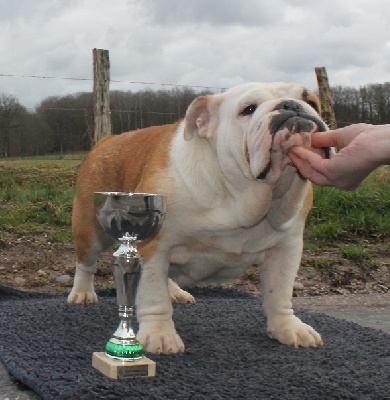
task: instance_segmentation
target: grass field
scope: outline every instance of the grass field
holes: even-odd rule
[[[50,236],[51,240],[58,241],[72,241],[71,228],[71,215],[72,205],[75,189],[75,185],[78,169],[82,161],[82,157],[78,159],[46,160],[16,160],[0,162],[0,238],[9,233],[22,235],[26,233],[37,233],[44,232]]]
[[[390,238],[390,168],[387,166],[379,169],[374,173],[355,191],[342,191],[334,188],[324,187],[315,187],[314,206],[309,216],[307,226],[307,233],[310,235],[320,239],[342,239],[343,237],[352,235],[368,239],[377,238]]]
[[[76,179],[83,156],[59,159],[28,160],[14,160],[0,161],[0,281],[4,284],[29,290],[58,291],[70,290],[70,286],[57,284],[56,278],[62,274],[74,275],[74,252],[71,229],[71,215]],[[386,292],[390,286],[390,167],[384,167],[374,173],[357,191],[347,192],[329,188],[315,187],[315,202],[308,219],[305,235],[305,244],[299,278],[302,287],[300,295],[344,294],[349,293]],[[112,255],[107,251],[99,262],[99,273],[94,277],[97,287],[105,288],[113,285],[111,265]],[[258,270],[254,267],[249,269],[238,283],[238,287],[258,288]]]
[[[76,177],[84,155],[79,155],[61,159],[51,159],[37,160],[33,159],[0,161],[0,238],[9,232],[22,235],[27,232],[46,232],[52,236],[52,240],[59,241],[71,241],[71,213]],[[364,239],[385,239],[390,238],[390,167],[382,167],[368,178],[357,191],[348,192],[326,187],[315,187],[315,198],[314,205],[307,222],[306,234],[309,239],[324,240],[332,240],[337,239],[342,242],[344,238],[353,236]]]

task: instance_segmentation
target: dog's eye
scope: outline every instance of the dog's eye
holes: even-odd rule
[[[257,104],[253,104],[246,106],[240,113],[240,115],[245,116],[247,116],[253,114],[256,110],[258,106]]]

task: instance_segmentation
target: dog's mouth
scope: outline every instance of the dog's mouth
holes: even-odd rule
[[[280,103],[268,117],[268,123],[259,125],[262,129],[260,136],[265,135],[261,140],[261,144],[257,144],[256,155],[252,150],[252,156],[255,160],[251,160],[250,149],[246,148],[246,155],[248,163],[254,162],[258,169],[260,166],[260,172],[254,175],[258,181],[265,181],[269,183],[275,182],[280,176],[284,168],[292,162],[287,155],[289,149],[293,146],[297,145],[311,148],[311,134],[315,132],[328,130],[325,123],[317,116],[306,111],[300,103],[289,100],[288,101]],[[325,148],[320,150],[316,149],[325,158],[330,158],[331,152],[331,148]],[[264,125],[268,125],[264,133]],[[268,151],[263,148],[264,144]]]
[[[272,163],[272,162],[270,159],[269,161],[264,169],[256,178],[258,180],[262,180],[266,179],[267,176],[271,169]]]

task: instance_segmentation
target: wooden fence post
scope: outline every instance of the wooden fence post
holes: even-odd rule
[[[322,109],[321,115],[323,119],[329,127],[331,129],[337,129],[337,124],[333,107],[332,100],[331,92],[328,79],[327,73],[325,67],[315,67],[315,71],[317,78],[319,93]]]
[[[111,118],[109,98],[110,69],[109,58],[109,54],[108,50],[97,49],[93,48],[93,62],[94,82],[93,86],[94,108],[94,119],[93,140],[94,144],[104,137],[112,134],[111,122]]]

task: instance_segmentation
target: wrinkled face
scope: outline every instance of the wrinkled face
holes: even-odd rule
[[[290,163],[287,153],[290,147],[296,145],[310,147],[311,132],[328,130],[325,124],[319,117],[320,104],[316,95],[309,92],[301,86],[293,83],[248,83],[235,87],[220,95],[202,97],[195,100],[188,110],[186,118],[187,139],[193,136],[188,135],[192,120],[193,131],[210,142],[214,147],[222,170],[228,179],[234,179],[238,171],[247,178],[270,183],[276,182],[280,177],[286,165]],[[323,156],[329,156],[329,149],[320,150]]]

